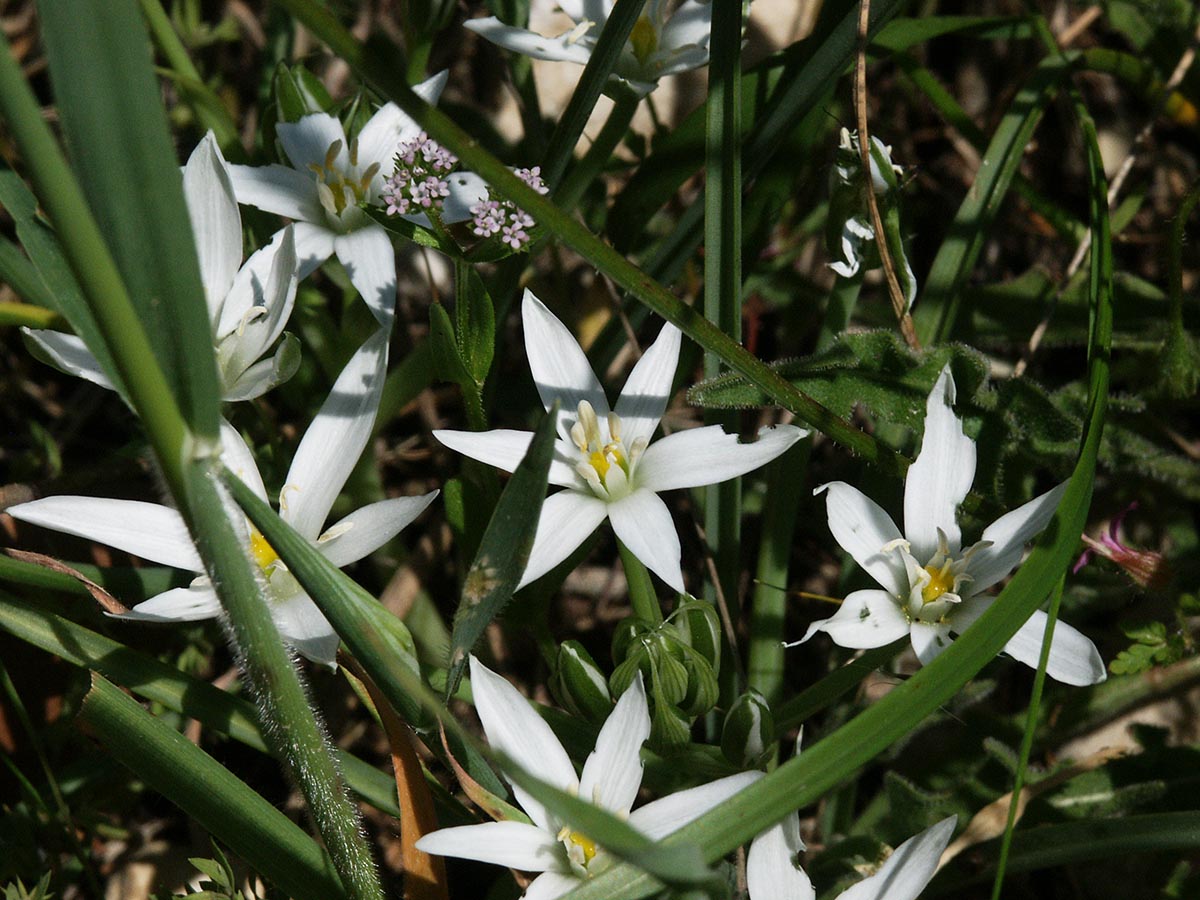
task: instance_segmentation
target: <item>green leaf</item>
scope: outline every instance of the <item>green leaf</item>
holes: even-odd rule
[[[876,418],[905,425],[921,421],[928,394],[944,365],[951,364],[961,398],[971,398],[986,381],[987,364],[981,353],[961,344],[941,345],[912,352],[892,331],[876,331],[840,335],[829,349],[806,358],[773,364],[772,368],[785,379],[844,418],[860,407]],[[689,389],[688,400],[695,405],[722,408],[753,408],[768,402],[768,398],[746,378],[732,372],[700,382]]]
[[[434,303],[429,306],[430,326],[430,339],[435,372],[439,379],[461,385],[474,385],[474,379],[463,357],[450,316],[443,305],[439,303]]]
[[[499,499],[474,560],[463,581],[462,597],[455,616],[452,634],[450,665],[446,688],[447,698],[454,693],[468,661],[468,655],[486,628],[501,612],[511,598],[525,570],[548,484],[549,471],[554,452],[558,402],[543,417],[525,457],[517,467]]]
[[[492,301],[475,267],[455,259],[456,304],[455,309],[455,332],[461,360],[477,386],[482,387],[490,370],[495,348],[495,313]]]
[[[75,168],[160,364],[186,420],[197,435],[215,439],[219,418],[219,389],[211,340],[196,339],[212,332],[188,214],[184,201],[181,176],[162,103],[160,87],[152,69],[146,27],[132,0],[57,0],[39,5],[55,97]]]
[[[327,900],[346,895],[326,853],[279,810],[181,734],[154,717],[105,679],[97,675],[79,713],[80,719],[122,764],[198,821],[203,826],[279,888],[299,900]]]

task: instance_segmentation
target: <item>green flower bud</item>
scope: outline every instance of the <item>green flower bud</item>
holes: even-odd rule
[[[667,703],[676,706],[682,703],[687,695],[689,684],[689,673],[687,667],[670,652],[659,652],[654,654],[654,670],[652,674],[657,689],[661,691]]]
[[[612,710],[612,699],[606,677],[584,647],[578,641],[570,640],[563,643],[558,651],[554,684],[559,698],[571,712],[598,723],[603,722]]]
[[[682,662],[688,672],[688,689],[680,705],[681,709],[690,716],[698,716],[707,712],[716,705],[719,695],[719,686],[717,674],[704,656],[688,647]]]
[[[632,647],[648,634],[654,631],[654,626],[638,618],[630,617],[619,623],[614,632],[612,643],[612,657],[615,663],[620,663],[626,660],[631,652]]]
[[[745,769],[758,768],[774,748],[775,740],[773,715],[765,698],[758,692],[752,689],[736,700],[727,713],[722,734],[721,749],[728,762]]]
[[[714,672],[719,672],[720,668],[722,634],[718,613],[713,605],[706,602],[692,600],[681,605],[672,616],[671,622],[683,643],[698,652],[707,661]]]

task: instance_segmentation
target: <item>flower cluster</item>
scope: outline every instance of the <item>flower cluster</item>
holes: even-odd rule
[[[527,230],[534,227],[535,220],[509,200],[499,200],[490,195],[470,208],[473,217],[472,230],[475,235],[485,238],[500,233],[502,242],[512,248],[514,252],[522,250],[529,242],[530,236]],[[514,170],[514,174],[530,187],[542,195],[549,192],[540,174],[540,167],[536,166],[532,168],[522,168]]]
[[[394,158],[395,172],[385,181],[381,197],[388,215],[407,215],[413,212],[427,212],[442,209],[445,199],[450,196],[450,183],[447,177],[459,162],[455,155],[431,139],[423,131],[415,137],[401,143]]]

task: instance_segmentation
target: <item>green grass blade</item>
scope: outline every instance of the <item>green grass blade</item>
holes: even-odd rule
[[[996,130],[983,157],[975,181],[951,223],[930,269],[914,318],[923,344],[948,340],[953,333],[962,289],[972,271],[1019,166],[1031,137],[1045,109],[1071,70],[1069,63],[1056,57],[1043,61],[1015,98]]]
[[[499,615],[510,600],[525,570],[548,484],[549,469],[554,455],[558,402],[544,416],[531,442],[525,457],[517,467],[501,495],[480,543],[479,549],[463,582],[462,596],[454,619],[446,692],[447,699],[455,692],[467,664],[469,654],[489,624]]]
[[[742,243],[741,70],[742,0],[713,0],[708,97],[706,102],[704,314],[707,319],[734,341],[741,341],[742,287]],[[741,502],[741,477],[705,488],[704,518],[707,541],[714,555],[719,585],[705,583],[705,598],[714,603],[719,590],[732,610],[738,607],[737,579],[740,572]],[[738,414],[727,411],[705,410],[705,425],[723,425],[727,431],[737,432]],[[721,359],[710,351],[704,357],[705,377],[714,377],[721,373]]]
[[[162,367],[191,429],[199,436],[216,438],[219,418],[219,389],[211,340],[200,339],[211,331],[179,169],[148,50],[146,29],[133,0],[48,0],[38,5],[57,105],[76,171]]]
[[[641,13],[645,0],[616,0],[569,102],[551,136],[542,167],[542,177],[553,192],[557,188],[581,134],[624,49],[630,34]]]
[[[328,900],[346,895],[326,854],[314,841],[271,804],[182,735],[155,718],[108,681],[97,675],[79,713],[80,721],[106,746],[116,759],[191,816],[262,875],[297,900]]]
[[[79,667],[93,670],[144,698],[200,722],[206,727],[263,753],[271,752],[257,722],[257,712],[253,705],[152,657],[127,647],[85,627],[30,603],[0,594],[0,628],[28,643]],[[390,815],[398,815],[394,781],[390,776],[351,754],[335,750],[350,789],[367,802]],[[86,595],[86,589],[67,576],[55,575],[68,581]]]

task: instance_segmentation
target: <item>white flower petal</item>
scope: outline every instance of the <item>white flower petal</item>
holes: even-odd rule
[[[400,143],[416,136],[421,128],[394,103],[389,102],[378,109],[358,134],[358,166],[362,171],[374,163],[379,163],[381,177],[386,178],[395,170],[394,161]]]
[[[653,492],[642,488],[609,505],[608,512],[615,534],[635,556],[673,589],[680,592],[685,590],[680,564],[681,554],[680,542],[669,511],[661,499]]]
[[[249,367],[231,384],[224,388],[222,399],[227,402],[236,402],[258,398],[280,383],[276,375],[274,357],[261,361]]]
[[[928,399],[921,449],[906,475],[904,507],[905,536],[910,543],[913,556],[925,565],[938,550],[938,529],[946,535],[951,553],[956,555],[961,548],[961,534],[957,521],[957,509],[970,489],[975,473],[976,451],[974,442],[963,433],[962,424],[952,408],[957,393],[948,364],[940,375]]]
[[[826,493],[828,519],[830,530],[838,544],[885,589],[896,596],[907,596],[909,589],[908,576],[904,565],[895,553],[882,553],[883,546],[903,537],[889,515],[872,500],[850,485],[843,482],[831,482],[817,488],[813,494]]]
[[[649,441],[656,429],[669,401],[681,345],[681,331],[668,322],[663,327],[657,339],[646,351],[633,369],[617,402],[615,411],[622,421],[622,439],[628,448],[639,438]]]
[[[544,871],[555,866],[560,860],[562,846],[554,836],[539,828],[522,822],[502,821],[440,829],[423,836],[416,842],[416,848],[428,854],[468,859],[505,866],[524,871]]]
[[[914,621],[911,628],[911,639],[914,650],[921,663],[926,666],[953,642],[950,633],[952,629],[950,624],[942,623],[931,623]]]
[[[866,649],[884,646],[909,634],[910,626],[896,599],[888,592],[876,590],[861,590],[850,593],[832,617],[811,623],[801,642],[808,641],[817,631],[824,631],[840,646],[861,649]]]
[[[513,472],[525,456],[533,436],[532,432],[507,429],[498,429],[486,432],[472,432],[449,430],[434,430],[433,435],[440,443],[465,456],[496,467],[508,472]],[[574,447],[561,440],[557,442],[549,473],[549,482],[554,485],[584,489],[585,484],[575,471],[573,462],[567,453],[576,452]]]
[[[449,194],[444,198],[441,216],[443,223],[452,224],[467,221],[473,218],[471,207],[488,199],[489,191],[486,181],[473,172],[453,172],[447,179]]]
[[[202,572],[204,568],[182,517],[177,510],[157,504],[130,500],[77,496],[55,496],[9,507],[6,512],[21,521],[106,544],[150,561],[194,572]]]
[[[327,261],[334,252],[335,233],[323,225],[305,221],[298,221],[293,224],[298,271],[297,269],[297,279],[304,279]]]
[[[220,614],[221,608],[218,598],[210,585],[206,584],[198,587],[176,588],[156,595],[137,605],[127,613],[114,617],[122,620],[162,622],[196,621],[210,619]]]
[[[448,80],[449,74],[448,70],[442,70],[414,86],[413,91],[428,104],[436,106]]]
[[[547,871],[535,878],[522,896],[522,900],[555,900],[582,884],[582,879],[573,874],[565,874],[554,871]]]
[[[334,249],[354,286],[382,326],[389,329],[394,318],[397,289],[395,250],[385,229],[381,226],[373,224],[337,236],[334,240]]]
[[[651,723],[642,679],[639,672],[633,682],[622,695],[605,722],[597,738],[595,749],[586,760],[581,773],[579,793],[580,797],[620,816],[628,813],[636,799],[642,779],[644,766],[640,758],[640,748],[650,735]]]
[[[1078,686],[1097,684],[1106,680],[1106,669],[1102,658],[1093,642],[1076,629],[1059,619],[1055,624],[1046,671],[1049,676],[1062,683]],[[1038,609],[1005,646],[1005,651],[1019,661],[1036,669],[1040,660],[1041,648],[1048,617],[1045,612]]]
[[[293,226],[289,226],[280,233],[279,240],[256,252],[238,274],[222,315],[221,327],[230,329],[220,337],[218,359],[225,388],[231,388],[250,367],[261,357],[278,338],[292,311],[297,290],[296,261]],[[227,322],[224,312],[228,310],[234,313]]]
[[[282,637],[300,653],[312,662],[332,667],[336,666],[336,655],[340,640],[332,626],[307,594],[299,593],[285,600],[273,600],[270,605],[272,616]]]
[[[564,61],[586,66],[591,54],[590,48],[581,42],[570,43],[567,35],[551,38],[523,29],[505,25],[495,16],[465,21],[464,26],[507,50],[538,59],[554,61]]]
[[[654,492],[720,483],[754,470],[778,457],[796,442],[808,434],[806,430],[790,425],[780,425],[760,429],[756,441],[742,444],[737,434],[727,434],[721,426],[714,425],[676,432],[651,443],[635,467],[635,483]]]
[[[632,812],[629,817],[629,824],[652,840],[659,840],[673,833],[722,803],[762,777],[763,773],[756,771],[740,773],[670,795],[647,804]]]
[[[425,495],[392,498],[370,504],[350,514],[331,527],[318,541],[318,549],[332,564],[342,567],[361,559],[379,548],[410,524],[429,506],[439,494],[436,490]]]
[[[525,290],[522,304],[522,313],[525,345],[531,372],[544,406],[548,411],[556,398],[561,404],[556,431],[567,439],[565,421],[575,422],[579,402],[585,400],[591,404],[599,418],[603,420],[609,411],[607,399],[584,353],[571,333],[530,290]]]
[[[222,418],[220,425],[220,433],[222,448],[221,459],[226,468],[254,492],[256,496],[265,501],[268,499],[264,484],[250,449],[237,430]]]
[[[316,540],[337,496],[367,443],[374,424],[386,371],[388,334],[381,328],[359,348],[338,377],[329,396],[306,432],[296,452],[280,497],[281,516],[307,539]]]
[[[542,506],[529,559],[518,588],[523,587],[544,575],[564,560],[583,543],[608,515],[608,506],[596,496],[572,490],[566,490],[547,497]]]
[[[911,838],[899,846],[875,874],[841,893],[838,900],[915,900],[936,873],[938,862],[954,831],[957,818],[952,816]]]
[[[296,220],[320,223],[324,221],[324,211],[319,202],[314,174],[275,164],[258,167],[230,164],[228,170],[238,202]]]
[[[664,26],[659,36],[659,51],[673,51],[692,45],[707,48],[710,39],[712,8],[711,3],[706,3],[699,0],[686,0],[678,8]]]
[[[327,113],[315,113],[303,117],[295,123],[285,122],[277,123],[276,132],[279,140],[293,167],[298,171],[307,173],[310,165],[322,166],[332,145],[336,142],[342,143],[334,162],[338,168],[345,170],[349,162],[348,147],[344,130],[338,119]]]
[[[22,327],[22,332],[44,351],[56,367],[70,374],[84,379],[106,389],[113,390],[113,386],[95,358],[87,348],[82,339],[76,336],[50,330],[34,330]]]
[[[1066,481],[1003,516],[987,527],[980,540],[992,542],[992,546],[980,548],[972,555],[967,570],[973,579],[967,587],[972,594],[982,592],[1000,581],[1019,564],[1026,544],[1044,529],[1051,519],[1067,487]]]
[[[211,320],[216,320],[242,259],[242,236],[240,215],[226,163],[213,134],[210,130],[193,150],[183,171],[183,189]]]
[[[758,835],[751,844],[746,863],[746,879],[750,900],[814,900],[815,891],[809,878],[797,861],[797,855],[805,849],[799,833],[799,822],[796,813],[791,813],[780,822]]]
[[[489,669],[473,656],[470,660],[471,684],[476,709],[491,747],[502,753],[523,770],[559,790],[571,792],[578,790],[579,782],[570,759],[550,727],[531,707],[528,701],[505,679]],[[553,835],[558,831],[554,819],[547,809],[515,784],[513,790],[519,804],[539,827]]]

